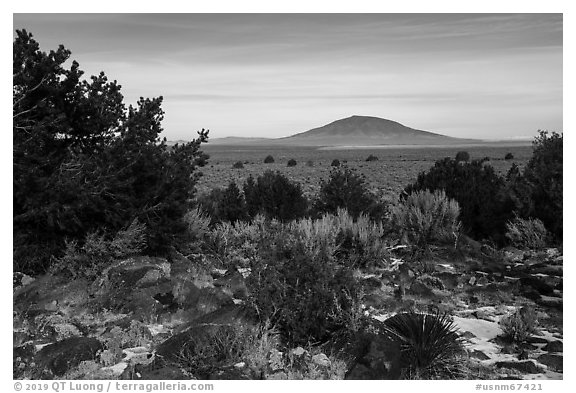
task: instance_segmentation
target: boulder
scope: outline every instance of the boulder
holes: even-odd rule
[[[537,361],[545,365],[550,369],[554,371],[562,373],[563,371],[563,357],[562,355],[554,354],[543,354],[543,355],[538,356]]]
[[[47,371],[56,376],[62,376],[72,368],[78,366],[82,361],[95,359],[98,352],[104,349],[102,343],[96,339],[85,337],[72,337],[43,347],[35,356],[35,361],[38,367],[41,372]]]
[[[550,342],[546,345],[543,348],[544,351],[551,352],[563,352],[563,342],[561,341],[556,340]]]
[[[525,360],[523,361],[504,361],[496,362],[496,367],[503,368],[514,369],[526,374],[533,374],[542,373],[543,369],[537,365],[534,361],[530,360]]]
[[[329,360],[328,356],[323,353],[319,353],[311,357],[312,364],[313,363],[321,367],[326,367],[326,368],[330,367],[331,363],[330,358]]]
[[[355,359],[350,368],[346,373],[345,379],[352,380],[390,380],[399,379],[401,374],[401,351],[399,345],[395,343],[382,334],[372,334],[364,333],[362,336],[357,338],[361,340]]]

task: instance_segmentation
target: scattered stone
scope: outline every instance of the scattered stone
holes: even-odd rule
[[[496,367],[503,368],[514,369],[526,374],[535,374],[543,372],[543,369],[537,365],[534,361],[530,360],[518,361],[520,362],[512,361],[504,361],[496,362]]]
[[[541,337],[537,336],[531,336],[526,339],[526,342],[534,344],[545,344],[549,343],[549,341]]]
[[[321,353],[312,356],[311,361],[315,364],[322,367],[330,367],[331,363],[330,359],[325,354]]]
[[[476,277],[474,276],[472,277],[471,277],[468,283],[470,284],[468,285],[474,286],[476,282]]]
[[[399,379],[401,374],[401,350],[399,346],[382,335],[371,334],[361,338],[362,342],[368,341],[367,345],[362,345],[360,352],[356,354],[355,361],[350,369],[346,372],[345,379],[352,380],[392,380]]]
[[[294,356],[299,357],[304,355],[308,352],[306,350],[299,346],[296,348],[291,350],[290,353]]]
[[[240,369],[245,367],[246,365],[246,363],[244,362],[240,362],[235,364],[234,363],[233,367],[236,368]]]
[[[543,348],[544,351],[551,352],[563,352],[563,342],[561,341],[556,340],[550,342],[545,346]]]
[[[537,361],[545,365],[550,369],[554,371],[562,373],[563,371],[563,357],[562,355],[554,354],[543,354],[543,355],[538,356]]]
[[[468,331],[464,331],[464,332],[460,334],[461,337],[467,339],[476,338],[477,336],[473,334],[474,333]]]
[[[474,351],[470,353],[470,357],[473,358],[481,360],[488,360],[491,358],[483,352],[479,350],[474,350]]]
[[[35,358],[36,363],[41,371],[48,370],[53,374],[57,376],[61,376],[84,360],[94,360],[98,351],[103,350],[104,346],[97,339],[85,337],[72,337],[43,347],[37,354]]]

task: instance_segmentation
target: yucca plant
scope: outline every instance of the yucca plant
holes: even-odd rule
[[[457,332],[457,328],[446,314],[430,314],[411,312],[398,314],[384,321],[385,334],[392,340],[400,345],[402,356],[403,373],[407,379],[454,379],[460,375],[459,357],[463,352],[462,342]]]

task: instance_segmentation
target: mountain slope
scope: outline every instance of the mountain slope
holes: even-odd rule
[[[375,117],[354,115],[348,118],[338,120],[324,126],[312,129],[308,131],[277,140],[288,144],[325,145],[337,146],[346,145],[352,146],[365,145],[400,145],[449,144],[460,144],[474,141],[467,139],[454,138],[435,133],[414,129],[393,121]]]

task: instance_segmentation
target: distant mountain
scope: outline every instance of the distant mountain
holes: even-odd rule
[[[479,140],[455,138],[431,132],[411,128],[394,121],[376,117],[355,115],[350,117],[338,120],[324,126],[283,138],[266,138],[232,137],[209,139],[209,145],[228,145],[235,146],[239,145],[302,146],[351,146],[414,145],[450,145],[483,143]]]
[[[271,141],[273,141],[276,139],[268,138],[246,137],[225,137],[221,138],[209,139],[209,143],[212,145],[216,144],[223,145],[242,145],[261,144],[265,144]]]
[[[312,129],[308,131],[279,139],[290,145],[329,146],[363,146],[386,145],[433,145],[458,144],[478,142],[474,140],[455,138],[435,133],[411,128],[394,121],[376,117],[354,115],[350,117],[338,120],[324,126]]]

